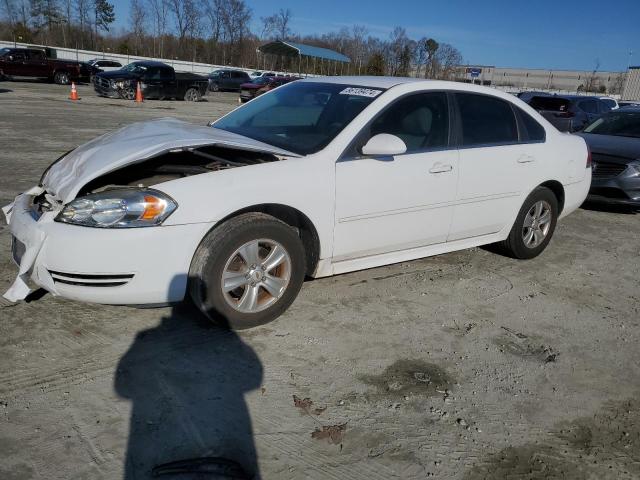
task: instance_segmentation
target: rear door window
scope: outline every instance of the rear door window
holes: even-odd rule
[[[159,69],[160,75],[160,79],[163,81],[170,81],[174,79],[174,72],[169,68],[161,68]]]
[[[44,52],[37,50],[29,50],[28,52],[28,56],[29,60],[34,61],[43,61],[45,58]]]
[[[598,110],[598,104],[597,100],[593,99],[588,99],[586,100],[582,100],[578,102],[578,107],[583,111],[587,113],[591,113],[595,114],[599,113]]]
[[[570,103],[569,99],[553,97],[538,96],[534,97],[528,102],[530,106],[536,110],[541,111],[564,112],[569,111]]]
[[[510,104],[504,100],[487,95],[464,93],[455,93],[460,115],[462,135],[462,146],[467,147],[487,145],[513,144],[518,142],[518,130],[515,116]]]

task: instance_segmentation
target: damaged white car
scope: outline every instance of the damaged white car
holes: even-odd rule
[[[575,210],[585,199],[591,180],[590,155],[582,138],[560,133],[532,109],[514,97],[492,89],[457,83],[391,78],[335,77],[294,81],[246,104],[206,127],[169,119],[138,123],[104,135],[64,155],[48,168],[38,185],[18,197],[4,209],[12,236],[12,252],[19,269],[18,277],[4,297],[13,302],[25,298],[33,284],[66,298],[108,304],[166,304],[183,300],[188,294],[206,315],[238,329],[269,322],[285,311],[297,296],[305,277],[321,277],[498,242],[513,258],[531,258],[541,253],[550,241],[557,219]]]

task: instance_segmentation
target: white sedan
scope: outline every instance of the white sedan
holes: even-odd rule
[[[525,103],[500,91],[468,84],[383,77],[334,77],[302,80],[285,85],[233,111],[206,127],[168,119],[137,123],[95,139],[64,155],[49,167],[38,184],[4,208],[11,231],[13,256],[19,267],[18,277],[4,297],[12,302],[25,298],[32,283],[62,297],[106,304],[169,304],[190,296],[205,314],[234,328],[245,328],[271,321],[285,311],[294,300],[306,277],[322,277],[499,242],[506,253],[521,260],[535,257],[548,246],[558,219],[574,211],[585,199],[591,182],[590,154],[582,138],[561,133]]]

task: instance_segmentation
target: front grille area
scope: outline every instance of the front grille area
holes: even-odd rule
[[[600,179],[613,178],[617,176],[627,169],[627,165],[625,164],[594,160],[592,168],[592,174],[593,178]]]
[[[96,76],[94,80],[94,89],[100,93],[105,93],[109,92],[111,86],[110,81],[109,79],[104,78],[100,76]]]
[[[102,287],[112,287],[121,286],[129,283],[134,276],[134,274],[88,274],[68,273],[49,270],[48,271],[55,283],[77,286]]]

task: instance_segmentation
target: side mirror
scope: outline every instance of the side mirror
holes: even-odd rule
[[[382,133],[374,136],[362,147],[361,151],[363,155],[378,156],[391,156],[404,154],[407,150],[406,145],[402,139],[394,135]]]

